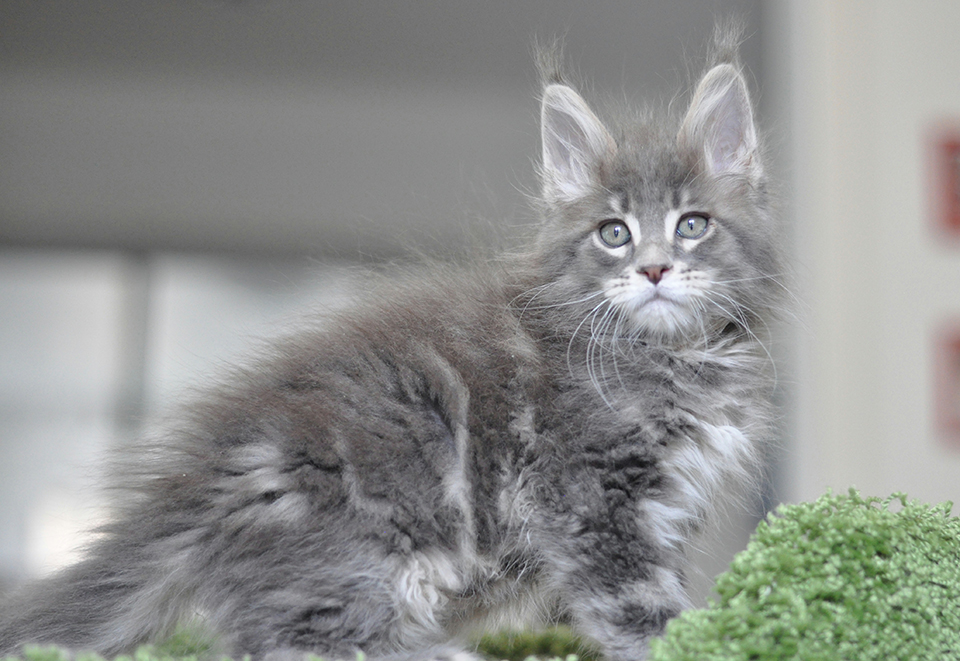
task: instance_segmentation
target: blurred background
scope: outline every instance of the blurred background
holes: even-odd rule
[[[531,220],[524,194],[537,190],[533,167],[539,152],[533,38],[565,35],[567,59],[592,99],[670,101],[700,67],[716,18],[739,14],[748,26],[742,51],[770,147],[769,165],[783,185],[785,241],[793,254],[794,315],[776,335],[783,426],[763,507],[733,514],[699,550],[701,593],[743,543],[764,507],[855,486],[871,496],[900,491],[927,501],[960,500],[960,2],[942,1],[713,0],[615,1],[523,0],[518,2],[243,0],[124,2],[120,0],[3,0],[0,17],[0,583],[9,585],[69,563],[88,528],[106,515],[98,490],[104,451],[133,440],[220,366],[239,359],[258,338],[279,333],[304,310],[331,309],[361,294],[352,289],[354,270],[417,251],[452,254]]]

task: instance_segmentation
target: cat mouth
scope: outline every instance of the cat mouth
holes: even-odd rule
[[[679,303],[664,296],[652,296],[637,309],[638,314],[648,314],[666,313],[673,316],[683,307]]]
[[[631,323],[640,331],[666,335],[671,335],[695,323],[694,315],[688,297],[682,292],[673,291],[659,284],[654,286],[614,288],[607,294],[611,301],[632,319]]]
[[[637,301],[639,309],[651,305],[661,305],[680,306],[681,302],[660,287],[656,287],[651,291],[642,297]]]
[[[665,311],[670,310],[675,314],[678,308],[684,308],[683,302],[669,292],[660,287],[656,287],[643,291],[622,291],[609,297],[612,303],[625,309],[636,315],[643,315],[655,310]]]
[[[633,297],[626,306],[635,326],[643,332],[666,336],[671,336],[677,333],[681,333],[694,322],[689,306],[670,293],[658,288]]]

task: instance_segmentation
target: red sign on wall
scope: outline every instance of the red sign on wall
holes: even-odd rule
[[[932,179],[934,210],[937,226],[942,234],[960,240],[960,130],[943,129],[934,134],[933,145],[933,165]]]

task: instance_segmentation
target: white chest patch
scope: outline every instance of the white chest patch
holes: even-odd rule
[[[688,437],[678,440],[661,465],[671,484],[667,495],[659,500],[646,500],[641,505],[641,510],[652,527],[656,541],[667,547],[679,547],[700,527],[704,519],[714,508],[717,497],[728,482],[748,479],[748,466],[755,460],[751,442],[741,430],[731,425],[717,425],[699,422],[700,433],[696,438]]]

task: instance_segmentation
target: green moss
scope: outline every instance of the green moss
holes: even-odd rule
[[[536,657],[542,659],[566,659],[572,655],[582,661],[595,661],[600,658],[599,652],[577,637],[567,627],[557,627],[539,631],[512,631],[486,635],[480,638],[477,651],[489,659],[511,661],[524,661],[530,657]]]
[[[484,636],[477,641],[477,651],[489,659],[497,661],[524,661],[531,657],[552,661],[597,661],[600,655],[564,626],[538,631],[507,631]],[[146,645],[139,648],[133,654],[118,657],[113,661],[230,661],[217,654],[215,642],[200,629],[184,628],[158,645]],[[75,657],[67,649],[51,646],[28,646],[19,659],[11,657],[5,661],[105,661],[96,654],[81,654]]]
[[[706,609],[686,612],[669,624],[665,637],[653,643],[650,661],[688,661],[710,659],[714,661],[800,659],[807,661],[842,659],[897,661],[960,659],[960,519],[950,516],[951,503],[930,507],[897,494],[889,499],[863,498],[852,489],[846,496],[827,494],[814,502],[780,507],[775,515],[759,525],[746,550],[740,553],[715,585],[719,598]]]
[[[175,631],[172,635],[156,645],[145,645],[138,648],[133,654],[116,657],[115,661],[219,661],[226,658],[217,653],[215,639],[200,627],[184,626]],[[54,646],[26,646],[21,657],[7,657],[4,661],[81,661],[104,661],[103,657],[93,653],[83,652],[75,655],[67,649]]]

